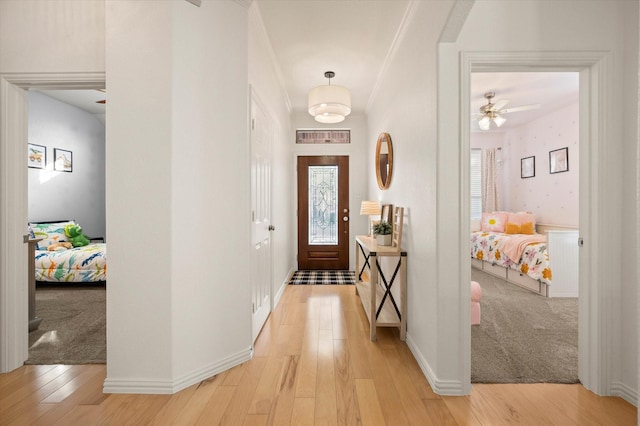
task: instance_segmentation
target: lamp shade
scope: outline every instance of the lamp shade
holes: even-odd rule
[[[360,214],[363,215],[380,215],[381,211],[381,207],[379,202],[377,201],[362,201],[361,206]]]
[[[345,87],[333,85],[325,85],[313,88],[309,93],[308,98],[308,112],[314,117],[316,121],[323,123],[337,123],[343,121],[347,115],[351,113],[351,95],[349,90]]]

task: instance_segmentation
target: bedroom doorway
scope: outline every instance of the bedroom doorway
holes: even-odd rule
[[[297,161],[298,216],[298,270],[348,270],[349,264],[349,156],[298,156]]]
[[[28,340],[29,355],[26,364],[71,364],[106,363],[106,260],[105,150],[105,94],[103,89],[77,89],[62,90],[32,89],[27,92],[28,106],[28,153],[36,151],[41,155],[40,161],[29,163],[27,193],[29,222],[42,224],[34,227],[36,238],[45,238],[38,243],[35,278],[38,284],[35,290],[36,315],[42,320],[37,328],[29,331]],[[81,247],[55,247],[57,240],[65,239],[63,225],[72,223],[80,224],[83,234],[92,238],[88,245]]]
[[[471,328],[471,383],[530,383],[535,382],[578,383],[579,328],[578,313],[579,274],[577,238],[580,220],[580,73],[576,71],[510,72],[506,69],[492,72],[472,72],[470,80],[470,104],[471,128],[469,133],[470,147],[471,231],[486,231],[484,221],[494,212],[508,212],[504,218],[517,217],[516,213],[531,212],[535,218],[535,233],[544,234],[547,229],[554,242],[548,241],[550,255],[549,270],[554,272],[554,258],[557,275],[536,270],[544,259],[536,259],[534,250],[526,250],[518,260],[508,259],[499,249],[503,243],[493,240],[491,250],[482,250],[472,232],[472,262],[471,279],[481,284],[480,308],[480,321]],[[550,280],[549,297],[536,294],[529,289]],[[562,251],[554,237],[566,233],[569,239]],[[569,163],[559,168],[556,161],[559,154]],[[477,251],[485,251],[485,259],[475,257]],[[530,233],[506,229],[497,232]],[[510,261],[515,269],[500,265]],[[506,228],[514,225],[505,220]]]

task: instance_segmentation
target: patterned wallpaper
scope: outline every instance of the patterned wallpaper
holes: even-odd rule
[[[578,119],[579,115],[578,104],[576,103],[550,113],[546,116],[515,129],[504,132],[474,132],[471,136],[471,148],[479,148],[502,147],[497,155],[498,163],[498,171],[501,176],[500,182],[502,186],[502,210],[517,211],[532,211],[539,223],[578,227],[579,216],[579,127]],[[568,172],[550,173],[548,152],[568,147]],[[535,176],[521,179],[521,158],[535,157]]]
[[[505,186],[505,203],[511,211],[530,211],[535,213],[537,222],[557,225],[578,226],[579,214],[579,118],[578,103],[569,106],[553,112],[542,118],[505,133],[503,143],[503,150],[505,181],[511,183]],[[568,171],[559,173],[550,173],[550,151],[568,147]],[[520,162],[522,158],[535,156],[535,177],[521,178]]]

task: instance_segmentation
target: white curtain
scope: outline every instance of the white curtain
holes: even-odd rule
[[[499,193],[497,173],[496,148],[490,149],[482,149],[482,210],[485,212],[491,212],[500,210],[501,201],[499,198]]]

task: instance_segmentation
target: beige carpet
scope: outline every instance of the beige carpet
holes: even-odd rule
[[[106,291],[104,285],[76,285],[71,287],[55,286],[39,287],[36,291],[36,316],[43,319],[38,329],[29,333],[29,357],[26,364],[79,364],[106,363]]]
[[[491,275],[472,268],[472,280],[479,282],[482,288],[481,312],[483,313],[480,326],[472,326],[472,334],[471,383],[578,383],[578,298],[546,298],[532,293]]]

